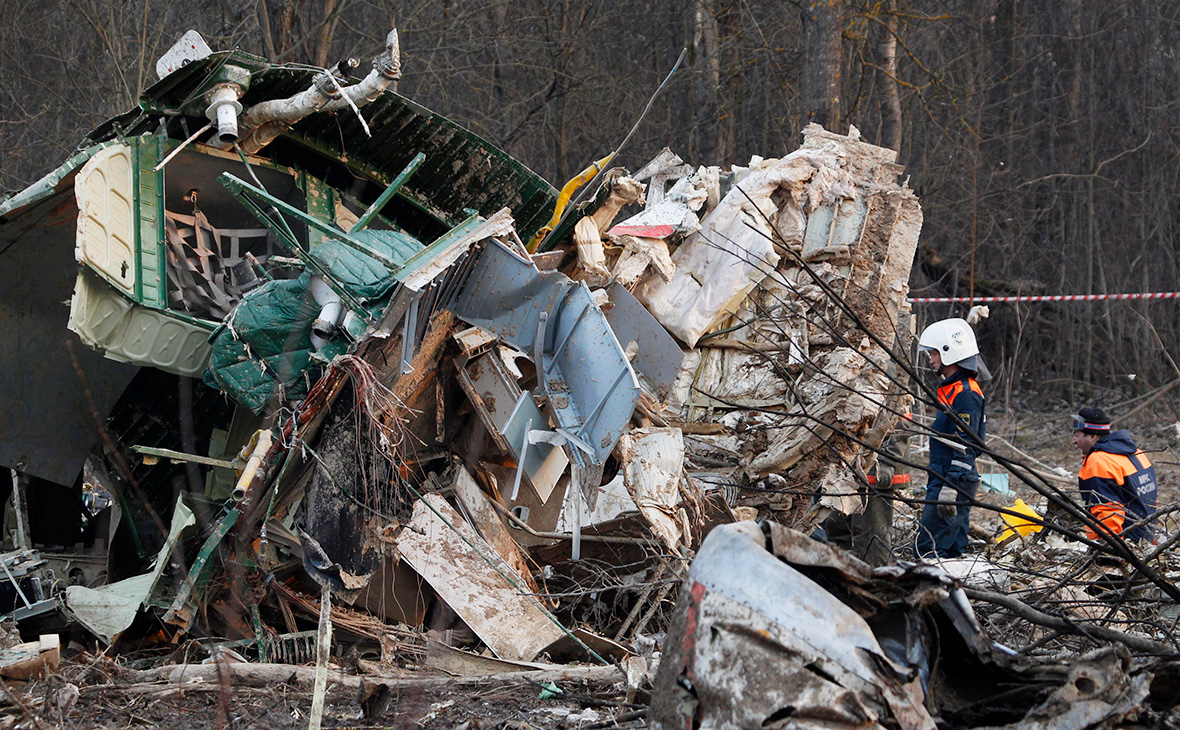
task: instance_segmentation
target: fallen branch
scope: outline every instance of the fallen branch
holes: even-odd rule
[[[1076,485],[1076,475],[1063,475],[1053,471],[1053,467],[1037,459],[1019,448],[998,434],[989,434],[988,439],[993,443],[999,441],[1025,462],[1024,467],[1030,472],[1048,481],[1065,486]],[[993,460],[982,457],[985,462],[999,464]],[[1034,464],[1036,468],[1028,467],[1028,463]]]
[[[1117,416],[1119,421],[1125,422],[1145,409],[1150,406],[1174,388],[1180,384],[1180,377],[1168,383],[1145,395],[1147,399],[1125,414],[1121,414]]]
[[[964,591],[971,600],[983,601],[1006,608],[1021,618],[1040,626],[1104,641],[1120,643],[1135,651],[1161,655],[1174,655],[1178,652],[1167,644],[1151,639],[1125,633],[1117,630],[1095,625],[1082,625],[1077,622],[1042,612],[1017,599],[1007,595],[965,587]]]
[[[615,682],[625,680],[624,672],[614,665],[546,669],[530,672],[510,673],[465,677],[386,677],[350,674],[329,670],[326,677],[329,684],[355,688],[360,686],[362,680],[396,689],[425,688],[440,686],[460,687],[501,683],[521,682],[527,679],[542,683],[568,681]],[[119,673],[120,683],[113,685],[100,685],[103,689],[122,690],[164,683],[181,686],[187,690],[200,688],[217,689],[218,673],[216,665],[171,665],[149,670],[125,670]],[[266,687],[284,683],[306,688],[313,687],[316,667],[281,664],[245,663],[225,665],[225,669],[233,685],[241,687]]]

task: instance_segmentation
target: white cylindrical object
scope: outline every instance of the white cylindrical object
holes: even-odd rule
[[[308,290],[318,305],[322,307],[332,302],[336,302],[340,301],[340,297],[319,275],[312,275]]]
[[[218,137],[221,142],[231,143],[238,140],[238,115],[242,110],[242,106],[238,100],[242,93],[241,87],[236,84],[228,83],[217,87],[210,92],[207,97],[209,105],[206,111],[206,116],[218,124]]]
[[[231,494],[232,499],[236,502],[242,502],[246,497],[250,487],[255,478],[263,460],[269,451],[272,443],[272,433],[268,430],[261,430],[256,433],[255,444],[244,468]]]
[[[238,134],[237,114],[233,106],[229,104],[223,103],[217,107],[217,117],[218,133],[220,141],[236,141]]]
[[[313,334],[323,338],[329,338],[336,329],[340,320],[343,310],[343,304],[338,298],[336,301],[326,304],[322,309],[316,320],[313,322],[312,329]]]
[[[321,305],[321,311],[312,325],[311,343],[316,351],[320,350],[339,326],[344,310],[340,295],[335,292],[320,276],[313,276],[309,286],[309,290],[317,304]]]

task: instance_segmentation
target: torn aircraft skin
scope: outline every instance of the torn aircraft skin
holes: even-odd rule
[[[653,693],[649,725],[658,730],[689,728],[895,728],[923,730],[939,727],[986,728],[1051,728],[1139,727],[1151,704],[1174,705],[1173,662],[1151,666],[1133,660],[1126,646],[1109,646],[1069,660],[1039,661],[990,641],[981,628],[960,586],[937,566],[905,564],[874,568],[843,551],[773,523],[741,522],[720,527],[708,535],[689,571],[668,634]]]
[[[111,360],[199,378],[207,364],[209,334],[260,275],[250,267],[249,255],[265,267],[272,256],[295,255],[232,197],[216,178],[225,171],[258,183],[272,195],[328,225],[348,228],[420,153],[426,157],[395,194],[376,209],[369,228],[396,231],[411,250],[435,240],[476,212],[486,216],[509,206],[522,236],[540,227],[556,196],[550,185],[488,143],[386,89],[400,74],[395,34],[367,80],[359,84],[303,66],[271,64],[238,51],[214,53],[179,67],[143,93],[139,107],[107,122],[85,138],[73,158],[0,206],[5,261],[7,326],[25,336],[8,340],[32,349],[6,350],[6,374],[18,374],[23,387],[5,392],[6,431],[0,438],[0,464],[60,483],[73,484],[84,456],[96,446],[94,417],[104,418],[135,369],[95,361],[90,348]],[[60,304],[71,300],[68,322],[88,348],[73,347],[94,404],[88,404],[63,339],[67,312]],[[219,128],[196,133],[235,104],[241,109],[236,135]],[[326,235],[296,221],[292,232],[302,247],[315,248]],[[266,109],[303,94],[315,102],[302,113]],[[261,131],[282,124],[287,130],[259,148]],[[343,100],[337,86],[358,97],[355,112]],[[238,97],[228,106],[217,101],[226,89]],[[66,425],[81,437],[62,438]],[[27,408],[35,393],[40,408]],[[249,152],[243,160],[234,146]]]
[[[82,467],[88,455],[106,453],[106,466],[118,482],[147,481],[140,490],[125,484],[125,525],[134,525],[133,550],[142,560],[152,556],[163,538],[149,513],[168,516],[178,489],[205,490],[205,465],[162,459],[144,476],[138,456],[111,453],[122,437],[112,422],[155,420],[156,429],[133,428],[134,445],[231,460],[253,429],[231,429],[223,406],[188,434],[180,422],[217,393],[198,382],[209,366],[220,321],[268,278],[284,279],[299,271],[301,252],[318,250],[336,230],[347,232],[364,218],[353,234],[395,251],[401,264],[469,219],[510,208],[521,235],[532,235],[550,213],[556,194],[549,184],[487,142],[392,92],[401,67],[395,31],[363,81],[298,65],[274,64],[239,51],[211,52],[181,42],[159,62],[160,81],[145,91],[138,107],[99,126],[64,164],[0,206],[2,323],[8,343],[2,362],[8,386],[0,398],[0,464],[81,495]],[[241,385],[247,411],[273,408],[286,389],[304,390],[315,371],[310,340],[301,352],[279,337],[271,353],[282,376],[230,373],[224,379]],[[322,224],[318,228],[288,216],[287,237],[275,235],[218,180],[224,172],[249,181],[277,201]],[[182,394],[174,412],[129,401],[138,367],[176,375],[173,383],[152,383]],[[340,315],[327,329],[355,328],[361,303],[345,297],[348,312],[320,304],[340,298],[322,282],[311,282],[299,296],[307,315]],[[342,347],[337,336],[322,360]]]

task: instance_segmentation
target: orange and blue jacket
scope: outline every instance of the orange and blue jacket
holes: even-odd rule
[[[930,442],[930,469],[944,481],[951,484],[960,485],[963,480],[978,480],[978,474],[975,467],[976,453],[973,440],[956,423],[946,411],[954,412],[964,424],[982,440],[986,437],[985,402],[981,388],[975,378],[967,370],[961,370],[940,382],[937,394],[941,408],[932,424],[932,428],[943,440],[932,438]],[[949,445],[947,441],[954,442],[959,448]]]
[[[1078,479],[1080,492],[1095,519],[1112,534],[1120,535],[1129,540],[1151,540],[1153,536],[1150,523],[1144,522],[1133,527],[1128,524],[1143,520],[1155,512],[1157,505],[1157,482],[1153,466],[1142,450],[1138,449],[1125,430],[1117,430],[1100,439],[1085,457]],[[1087,527],[1087,537],[1094,539],[1098,536]]]

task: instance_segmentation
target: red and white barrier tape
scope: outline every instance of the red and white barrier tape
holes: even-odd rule
[[[1180,298],[1180,292],[1154,292],[1146,293],[1072,295],[1030,296],[976,297],[911,298],[907,301],[914,303],[964,303],[979,304],[1009,302],[1054,302],[1077,301],[1122,300],[1157,299],[1169,299]]]

